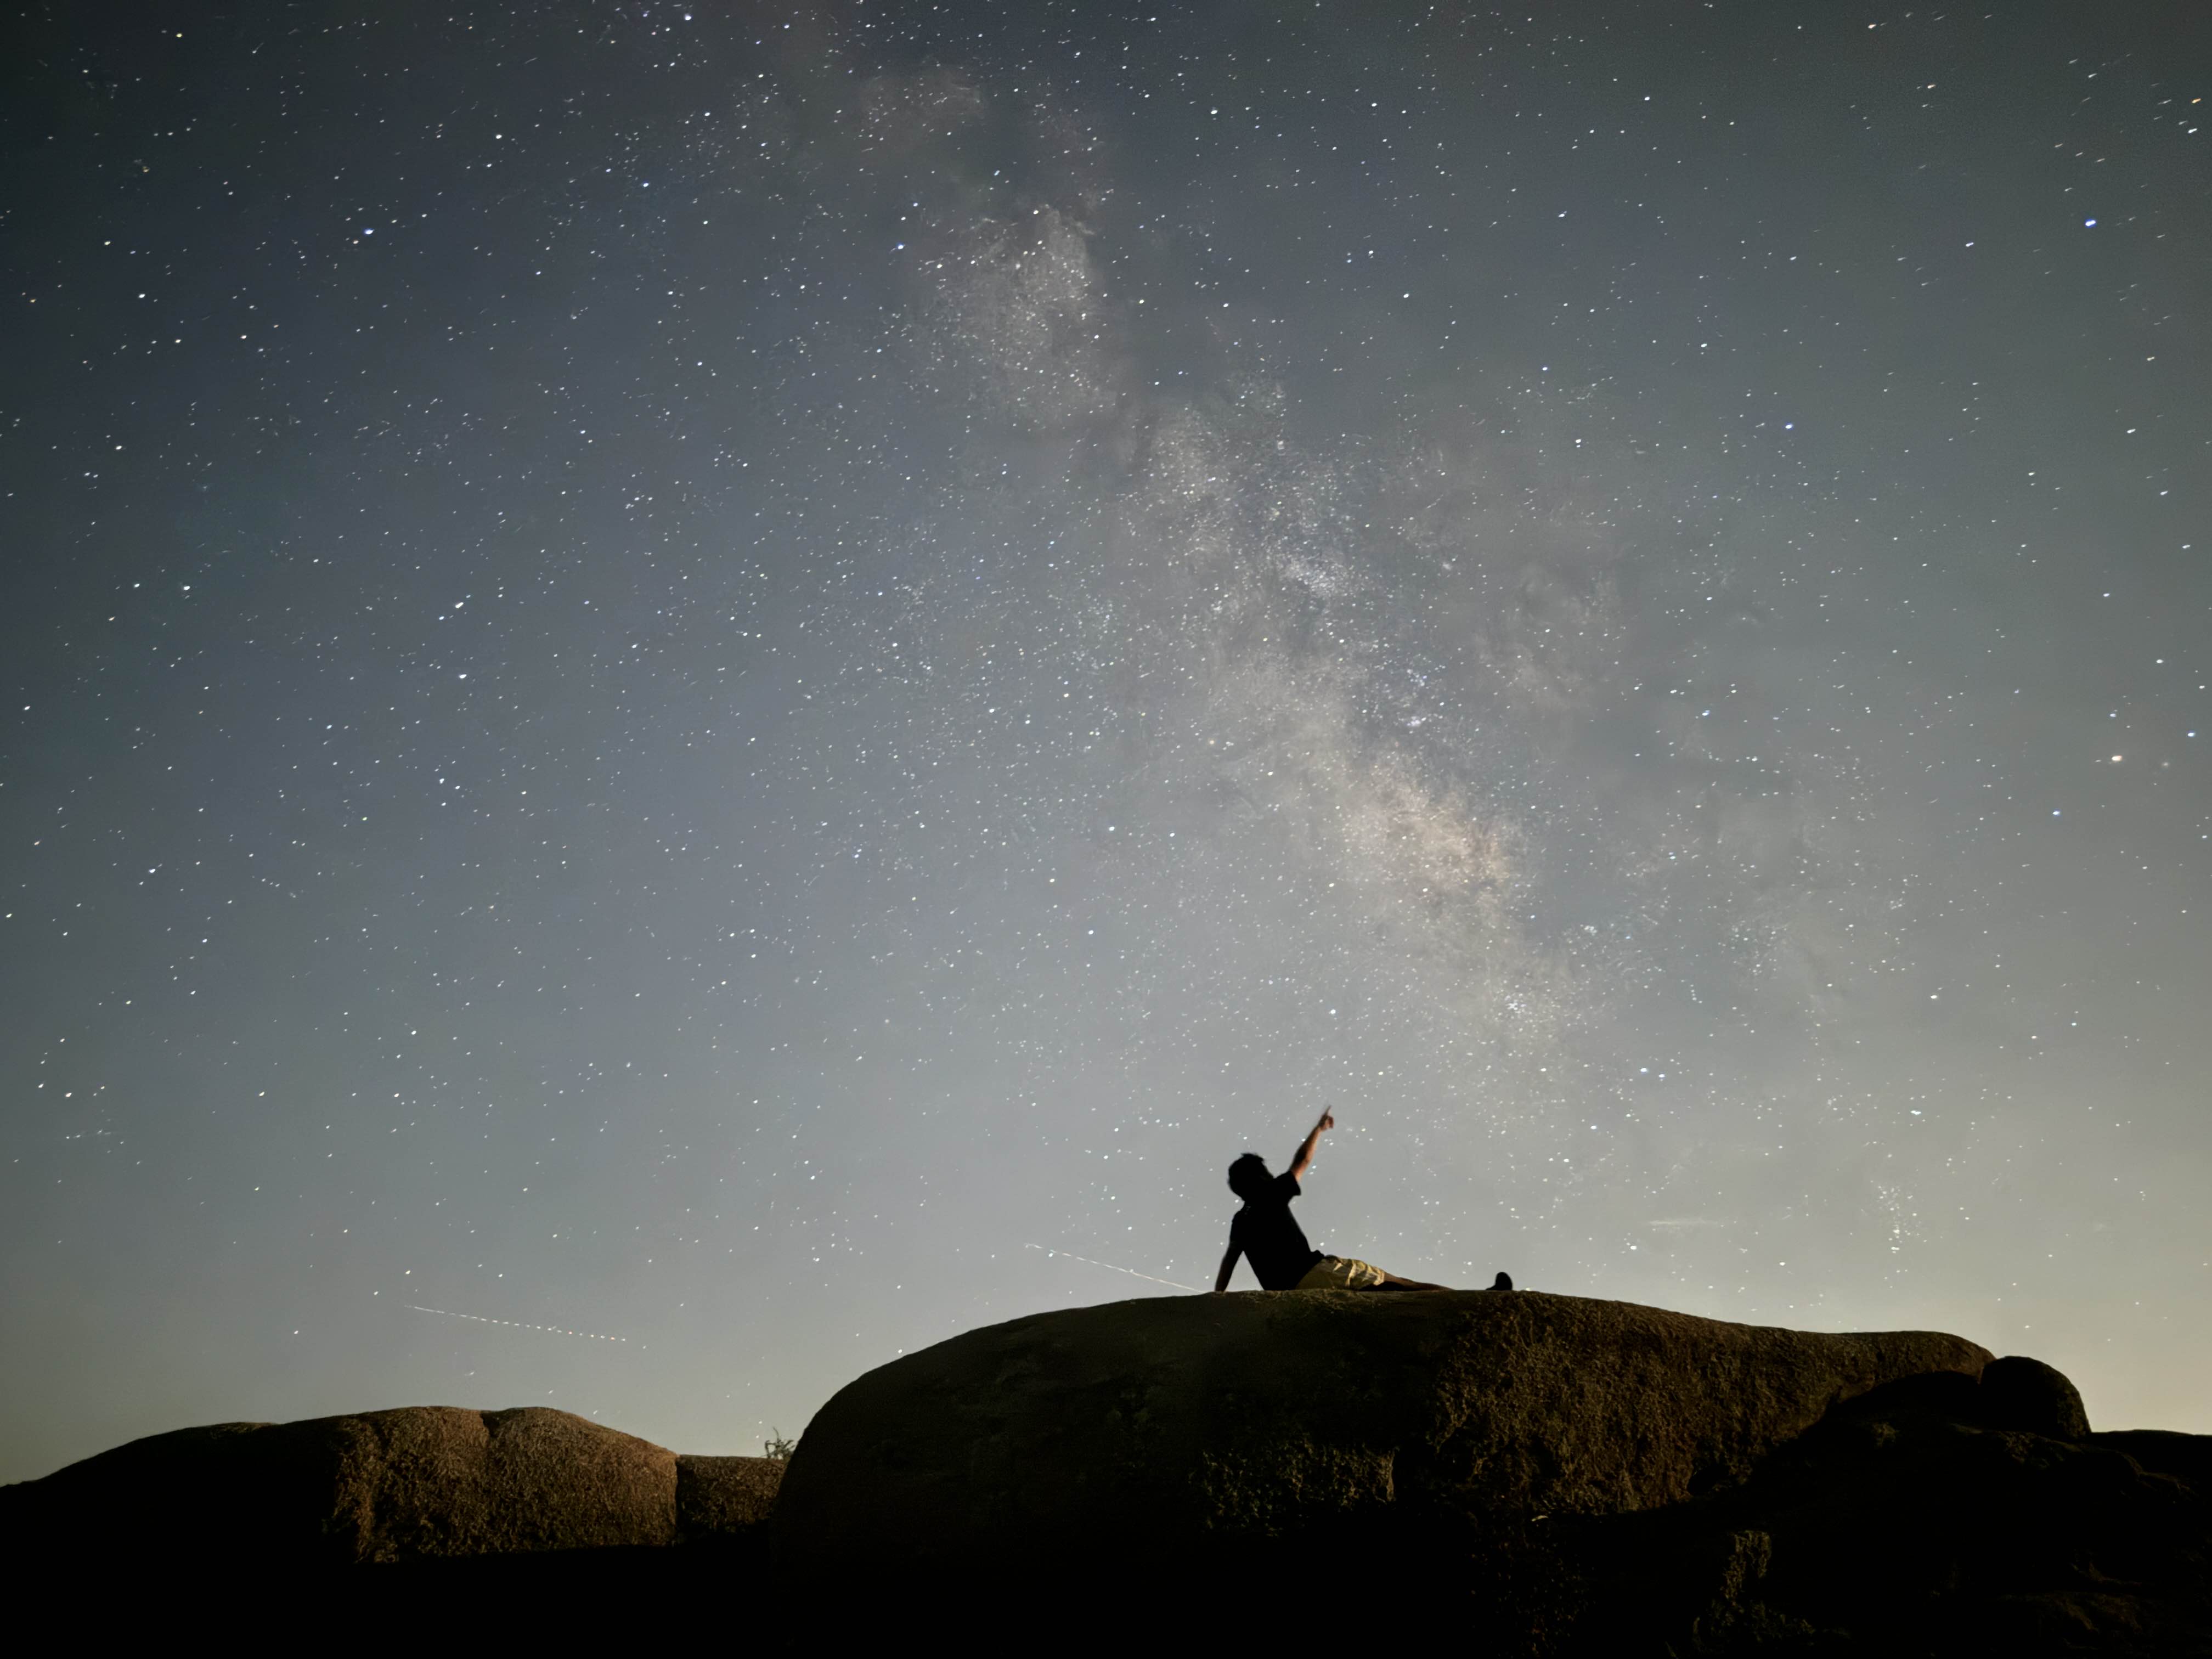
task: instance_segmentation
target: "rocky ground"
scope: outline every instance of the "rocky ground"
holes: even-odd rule
[[[1993,1421],[1969,1379],[1939,1376],[1903,1380],[1841,1405],[1737,1486],[1681,1504],[1613,1516],[1550,1516],[1515,1530],[1508,1549],[1476,1544],[1464,1554],[1470,1600],[1486,1609],[1502,1650],[1534,1654],[1644,1652],[1683,1655],[2199,1654],[2212,1650],[2212,1438],[2149,1431],[2073,1436]]]
[[[231,1425],[155,1437],[0,1492],[0,1551],[18,1581],[113,1621],[371,1627],[672,1636],[695,1625],[774,1647],[813,1645],[841,1630],[908,1632],[984,1644],[1450,1640],[1474,1653],[1535,1656],[2212,1654],[2212,1436],[2093,1431],[2072,1386],[2051,1368],[1933,1333],[1831,1334],[1760,1329],[1577,1297],[1459,1292],[1392,1297],[1305,1293],[1158,1299],[1047,1315],[969,1334],[858,1378],[819,1413],[792,1462],[681,1455],[556,1411],[416,1408],[285,1425]]]

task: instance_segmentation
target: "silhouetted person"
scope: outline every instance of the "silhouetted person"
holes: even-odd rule
[[[1403,1279],[1355,1259],[1325,1255],[1313,1249],[1290,1211],[1290,1201],[1300,1194],[1299,1181],[1310,1167],[1321,1133],[1334,1127],[1334,1116],[1326,1110],[1296,1152],[1287,1173],[1272,1176],[1263,1158],[1248,1152],[1230,1165],[1227,1184],[1244,1201],[1232,1221],[1229,1243],[1217,1277],[1216,1293],[1226,1291],[1240,1255],[1248,1259],[1262,1287],[1269,1290],[1426,1291],[1449,1287]],[[1500,1272],[1491,1289],[1503,1291],[1513,1288],[1509,1275]]]

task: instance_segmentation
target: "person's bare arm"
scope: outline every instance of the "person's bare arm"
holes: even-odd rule
[[[1312,1130],[1309,1133],[1294,1155],[1289,1171],[1293,1180],[1302,1180],[1315,1154],[1319,1138],[1323,1132],[1334,1127],[1333,1115],[1325,1109]]]
[[[1216,1293],[1224,1292],[1227,1289],[1242,1252],[1239,1246],[1232,1243],[1229,1247],[1220,1264],[1214,1289]]]

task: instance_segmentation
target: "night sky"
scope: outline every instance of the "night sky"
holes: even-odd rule
[[[14,13],[0,45],[0,1479],[183,1424],[430,1403],[562,1406],[687,1451],[755,1452],[862,1370],[981,1322],[1212,1283],[1241,1151],[1282,1163],[1324,1103],[1338,1112],[1298,1209],[1316,1244],[1414,1278],[1536,1288],[1808,1328],[1938,1328],[2062,1366],[2101,1424],[2212,1430],[2212,648],[2211,33],[2198,6],[1011,4],[70,7]]]

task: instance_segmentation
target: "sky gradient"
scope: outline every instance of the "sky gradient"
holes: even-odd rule
[[[1422,1279],[1524,1286],[1806,1328],[1938,1328],[2061,1366],[2101,1425],[2212,1430],[2212,768],[2208,525],[2212,38],[2197,6],[301,6],[16,19],[1,93],[0,543],[7,557],[0,734],[0,1480],[179,1425],[428,1403],[559,1405],[690,1452],[753,1452],[864,1369],[980,1322],[1212,1282],[1241,1151],[1282,1163],[1324,1103],[1337,1111],[1299,1209],[1316,1244]]]

